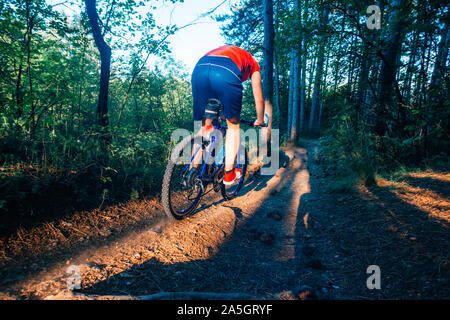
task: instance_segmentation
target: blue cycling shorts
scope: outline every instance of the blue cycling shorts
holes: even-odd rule
[[[199,121],[204,118],[205,108],[208,100],[212,98],[220,100],[224,106],[224,110],[223,114],[226,119],[230,119],[235,117],[240,113],[242,106],[242,102],[243,86],[241,80],[241,71],[233,61],[229,57],[215,56],[204,56],[198,62],[195,67],[191,78],[193,98],[193,115],[194,121]]]

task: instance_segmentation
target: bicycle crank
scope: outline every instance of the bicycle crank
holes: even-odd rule
[[[214,177],[213,188],[215,192],[219,192],[221,188],[221,185],[223,181],[224,177],[224,170],[223,168],[219,170]]]

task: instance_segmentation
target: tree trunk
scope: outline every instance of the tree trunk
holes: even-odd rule
[[[17,111],[16,113],[17,119],[21,119],[19,118],[22,117],[23,113],[22,106],[23,97],[21,79],[22,81],[22,75],[23,69],[22,64],[20,61],[19,68],[16,83],[16,90],[15,94],[16,98],[16,103]]]
[[[263,136],[267,136],[268,155],[270,156],[271,135],[273,106],[272,102],[273,100],[273,77],[274,55],[274,33],[273,10],[273,0],[264,0],[263,6],[264,20],[264,46],[263,61],[264,65],[263,70],[263,91],[265,112],[269,117],[269,123],[267,128],[263,128],[264,131]]]
[[[306,99],[306,64],[308,57],[307,51],[308,42],[308,38],[306,34],[302,34],[302,51],[300,52],[302,57],[301,62],[302,63],[301,68],[300,101],[300,105],[299,128],[299,135],[303,134],[304,128],[305,119]],[[303,27],[307,25],[309,4],[309,0],[305,0],[303,4],[301,21]]]
[[[300,83],[301,61],[300,54],[297,49],[295,52],[294,74],[293,85],[294,89],[293,90],[293,98],[292,113],[292,117],[291,122],[292,120],[290,135],[290,140],[294,142],[297,140],[298,134],[298,121],[300,102],[300,92],[299,87]]]
[[[275,83],[275,101],[276,109],[274,118],[275,122],[275,127],[279,129],[280,129],[280,105],[281,107],[280,98],[280,89],[279,76],[279,72],[277,54],[278,53],[274,52],[274,63]]]
[[[375,133],[380,136],[384,136],[388,130],[387,121],[387,115],[392,106],[392,99],[393,89],[397,68],[398,55],[402,41],[403,35],[402,31],[404,22],[403,19],[408,4],[406,0],[394,0],[392,5],[393,9],[390,19],[390,29],[386,40],[387,48],[383,54],[384,58],[382,63],[382,67],[379,80],[378,93],[379,100],[376,109],[376,116]]]
[[[301,70],[301,48],[302,42],[300,39],[300,43],[294,46],[293,50],[294,54],[294,74],[293,85],[294,89],[293,94],[292,117],[292,122],[290,134],[290,140],[296,143],[298,136],[299,113],[300,109],[300,92]],[[296,0],[294,4],[294,11],[297,18],[297,26],[301,20],[300,11],[300,0]]]
[[[414,74],[413,69],[416,62],[416,60],[418,49],[419,32],[417,30],[411,45],[411,50],[406,71],[407,75],[404,86],[403,91],[403,95],[405,98],[405,103],[409,104],[410,102],[411,94],[411,90],[413,75]]]
[[[26,1],[26,15],[27,25],[26,40],[25,44],[27,57],[27,72],[29,89],[31,109],[30,111],[29,132],[30,138],[33,139],[35,130],[36,120],[35,104],[33,86],[31,67],[31,37],[33,32],[34,24],[34,17],[31,13],[31,1]]]
[[[426,119],[434,119],[434,114],[439,114],[439,110],[444,104],[448,97],[446,94],[442,94],[442,78],[445,77],[450,37],[449,22],[450,14],[447,13],[444,26],[441,32],[434,66],[431,78],[428,93],[428,102],[426,105]],[[425,143],[424,147],[426,155],[429,156],[430,150],[429,136],[431,128],[432,121],[427,120],[425,127]]]
[[[306,47],[307,43],[304,37],[303,36],[303,41],[302,50],[303,48],[302,57],[303,55],[301,70],[301,75],[300,96],[300,109],[299,130],[299,134],[303,133],[304,124],[305,120],[305,116],[306,96],[306,71],[307,49]]]
[[[314,76],[317,63],[317,58],[314,54],[312,60],[312,61],[310,64],[309,72],[308,85],[306,92],[307,92],[307,98],[309,104],[311,100],[311,93],[313,85]],[[314,50],[315,48],[311,51],[316,52]]]
[[[279,129],[280,129],[280,109],[281,105],[280,100],[280,92],[279,71],[278,54],[277,50],[274,49],[274,57],[275,89],[275,99],[276,109],[274,118],[275,122],[275,127]],[[273,29],[278,28],[279,10],[279,1],[280,0],[276,1],[276,7],[275,5],[276,10],[274,14],[275,25]]]
[[[311,109],[310,117],[309,122],[309,132],[313,132],[317,129],[318,119],[319,100],[321,81],[323,72],[323,68],[325,55],[325,40],[324,29],[328,21],[329,10],[326,7],[323,11],[320,26],[322,33],[320,37],[319,52],[318,51],[317,69],[315,77],[314,88]]]
[[[287,134],[289,135],[291,131],[292,123],[293,104],[294,90],[294,84],[295,64],[295,54],[294,49],[291,49],[290,56],[290,63],[289,84],[289,90],[288,111],[288,117]]]
[[[85,6],[95,43],[100,53],[101,61],[100,86],[99,91],[99,96],[97,108],[97,123],[100,128],[102,138],[109,138],[108,103],[108,97],[110,73],[111,57],[111,49],[105,41],[100,29],[99,23],[99,19],[96,7],[96,0],[85,0]]]
[[[323,71],[322,85],[323,83],[325,88],[326,87],[326,83],[327,73],[329,65],[329,55],[327,55],[324,72]],[[318,120],[318,128],[320,129],[322,125],[323,107],[324,105],[323,98],[320,103],[320,108]]]
[[[449,16],[447,13],[447,18],[444,26],[442,30],[441,29],[440,41],[438,45],[438,50],[431,79],[430,84],[430,94],[431,102],[436,102],[440,96],[439,91],[441,87],[442,78],[445,74],[448,54],[449,48],[450,35],[449,22]]]

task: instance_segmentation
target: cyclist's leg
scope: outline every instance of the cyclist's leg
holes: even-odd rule
[[[240,144],[240,115],[242,104],[242,83],[232,81],[232,83],[228,82],[226,86],[225,86],[227,90],[221,94],[224,106],[224,115],[227,121],[228,128],[225,143],[225,171],[229,171],[233,170],[234,165]]]
[[[202,121],[202,126],[199,133],[201,133],[204,137],[207,133],[205,128],[212,125],[212,119],[204,119],[205,109],[208,99],[212,98],[215,95],[211,88],[209,77],[210,66],[203,64],[204,56],[197,64],[193,71],[191,79],[193,100],[193,115],[194,121]],[[201,162],[203,154],[203,150],[201,149],[201,145],[194,143],[192,151],[192,156],[196,155],[190,165],[190,169],[198,166]]]
[[[227,119],[227,124],[228,128],[227,133],[225,139],[225,171],[229,172],[229,171],[233,170],[240,143],[240,125],[239,121],[240,115],[238,115],[231,119]]]
[[[224,107],[223,115],[227,121],[228,128],[225,140],[225,171],[229,171],[233,170],[240,143],[240,127],[239,123],[242,104],[243,88],[241,80],[241,74],[239,69],[231,59],[223,57],[217,57],[217,61],[215,63],[218,67],[211,68],[210,73],[211,87],[217,94]]]

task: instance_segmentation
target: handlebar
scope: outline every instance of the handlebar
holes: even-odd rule
[[[254,122],[255,124],[256,119],[252,121],[246,120],[240,120],[240,123],[242,123],[252,127],[254,127]],[[265,121],[264,125],[258,127],[268,127],[269,122],[269,118],[268,114],[265,114]]]

